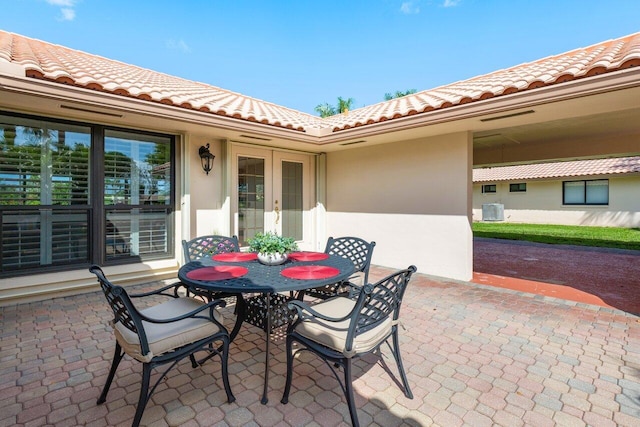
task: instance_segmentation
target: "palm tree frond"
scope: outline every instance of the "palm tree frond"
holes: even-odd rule
[[[393,94],[389,93],[385,93],[384,97],[385,101],[389,101],[389,100],[406,96],[412,94],[416,93],[416,89],[409,89],[405,91],[397,91]]]
[[[323,118],[331,116],[336,114],[336,112],[335,108],[328,103],[325,102],[324,104],[320,104],[315,107],[315,111]]]

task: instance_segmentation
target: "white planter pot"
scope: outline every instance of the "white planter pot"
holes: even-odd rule
[[[260,263],[267,265],[278,265],[283,263],[287,260],[288,256],[286,253],[284,254],[277,253],[271,254],[258,253],[257,256]]]

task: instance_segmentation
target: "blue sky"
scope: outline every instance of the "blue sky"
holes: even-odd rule
[[[192,80],[199,81],[312,114],[316,105],[326,102],[334,105],[338,96],[355,98],[355,108],[382,101],[386,92],[410,89],[425,90],[640,31],[640,0],[373,0],[311,1],[173,0],[0,0],[0,25],[1,29]]]

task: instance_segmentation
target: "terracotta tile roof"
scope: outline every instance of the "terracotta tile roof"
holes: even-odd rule
[[[570,81],[640,65],[640,32],[619,39],[607,41],[588,47],[549,57],[444,86],[355,110],[346,116],[342,115],[334,116],[328,119],[334,131],[426,112],[522,91]]]
[[[302,131],[322,119],[318,117],[206,84],[176,77],[90,54],[10,33],[0,31],[0,61],[7,61],[23,66],[28,77],[53,81],[60,83],[82,87],[200,111]]]
[[[620,158],[612,158],[589,160],[559,162],[484,168],[478,168],[473,170],[473,182],[490,182],[524,180],[567,177],[594,176],[621,174],[640,174],[640,157],[624,157]]]
[[[601,43],[488,74],[365,107],[324,119],[203,83],[187,80],[11,33],[0,31],[0,60],[23,66],[27,76],[136,98],[300,131],[327,128],[333,132],[441,109],[522,91],[565,82],[640,65],[640,33]]]

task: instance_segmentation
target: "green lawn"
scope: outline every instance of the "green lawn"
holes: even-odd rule
[[[503,239],[518,240],[555,244],[564,244],[603,247],[640,250],[640,228],[597,227],[587,226],[573,226],[530,224],[519,224],[499,222],[473,222],[473,236]]]

